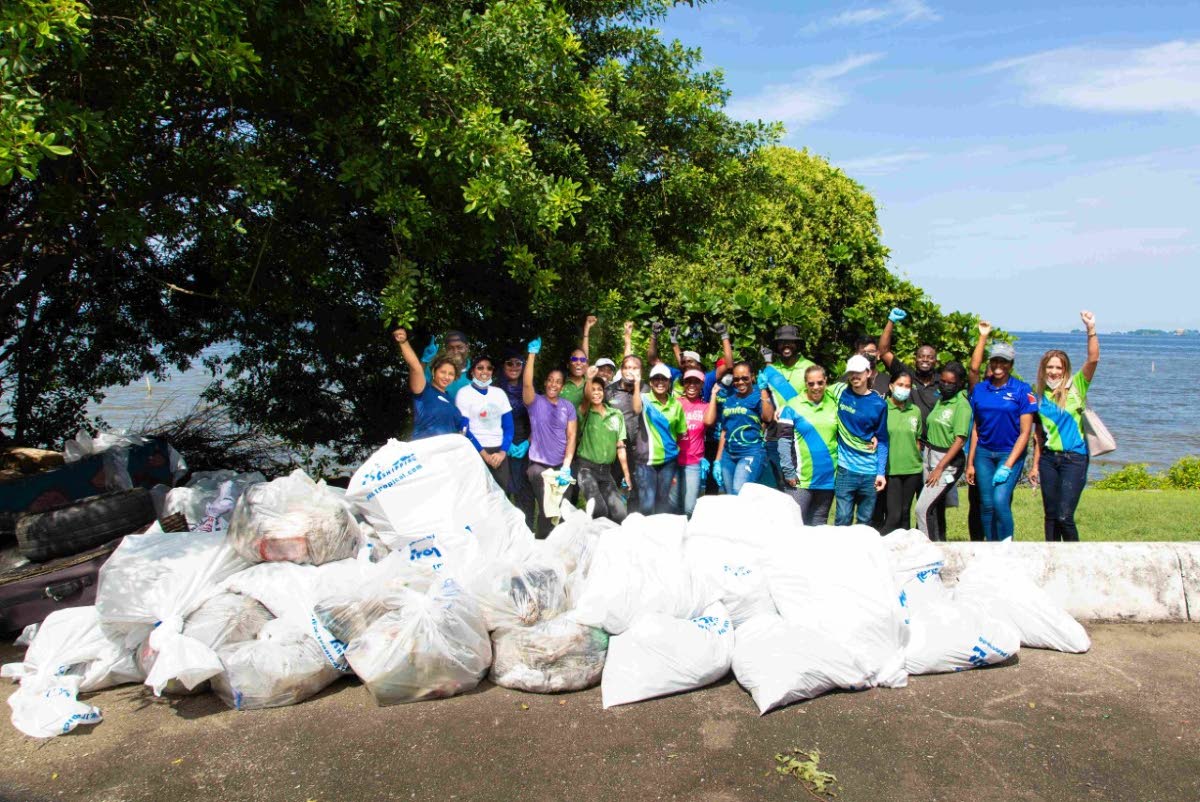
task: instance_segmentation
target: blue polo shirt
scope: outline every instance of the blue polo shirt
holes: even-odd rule
[[[978,444],[980,448],[997,452],[1010,452],[1016,443],[1020,433],[1020,417],[1025,414],[1037,415],[1038,406],[1031,387],[1021,380],[1011,377],[1004,384],[998,387],[989,380],[978,382],[971,392],[970,401],[978,434]]]
[[[466,425],[466,421],[447,393],[436,390],[431,383],[427,383],[423,391],[413,397],[414,422],[411,440],[417,440],[444,434],[461,433]]]

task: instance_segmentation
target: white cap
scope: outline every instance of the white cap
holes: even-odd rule
[[[682,351],[681,357],[684,361],[689,359],[699,363],[702,361],[698,352],[692,351]]]
[[[608,358],[599,358],[594,364],[595,368],[609,367],[616,368],[616,365],[614,361]]]
[[[858,373],[871,370],[871,365],[869,360],[864,356],[860,354],[855,354],[846,362],[846,371],[849,373]]]
[[[660,362],[653,367],[650,372],[649,375],[651,379],[660,376],[665,377],[669,379],[671,376],[670,368],[665,364]]]

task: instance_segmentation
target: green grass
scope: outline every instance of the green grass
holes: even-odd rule
[[[1180,541],[1200,539],[1200,492],[1192,490],[1102,490],[1089,487],[1084,492],[1077,510],[1076,521],[1082,541]],[[1025,485],[1017,488],[1013,503],[1016,539],[1022,541],[1044,541],[1042,500],[1040,493]],[[966,487],[959,489],[960,507],[947,510],[948,540],[968,540]]]

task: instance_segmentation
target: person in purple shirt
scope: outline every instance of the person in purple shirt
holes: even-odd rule
[[[542,347],[540,337],[529,343],[522,385],[522,397],[529,417],[531,430],[527,477],[540,506],[544,500],[543,472],[549,469],[557,469],[569,476],[576,443],[577,413],[574,405],[560,395],[566,377],[561,369],[553,368],[547,374],[544,383],[544,395],[536,394],[533,383],[535,360]],[[537,517],[535,533],[539,539],[546,537],[551,529],[550,517],[557,517],[557,510],[542,509]]]
[[[1016,485],[1021,476],[1034,419],[1039,409],[1031,387],[1011,374],[1016,351],[1009,343],[997,342],[992,345],[989,354],[987,379],[976,384],[971,391],[970,401],[974,418],[966,470],[966,481],[979,489],[984,540],[995,541],[1012,540],[1014,530],[1011,502]]]

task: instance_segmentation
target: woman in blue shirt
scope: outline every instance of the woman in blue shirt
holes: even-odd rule
[[[1012,376],[1012,368],[1016,353],[1012,345],[1001,342],[992,345],[989,355],[987,378],[974,386],[970,398],[974,419],[971,436],[971,449],[967,462],[966,476],[968,483],[979,488],[984,539],[994,541],[1011,540],[1014,533],[1011,505],[1013,493],[1022,472],[1037,406],[1032,389],[1028,384]]]
[[[742,361],[735,364],[732,373],[732,391],[723,394],[720,383],[714,382],[704,420],[705,426],[713,426],[720,418],[724,441],[718,469],[722,472],[722,483],[726,492],[737,495],[745,483],[757,480],[764,466],[765,454],[764,424],[773,422],[775,411],[767,391],[756,387],[750,363]]]
[[[426,381],[424,367],[408,340],[408,331],[403,328],[395,328],[393,336],[409,369],[409,387],[413,397],[414,422],[411,439],[416,440],[444,434],[461,434],[466,426],[466,422],[446,390],[458,378],[458,369],[453,360],[445,356],[435,359],[430,366],[430,381]]]

